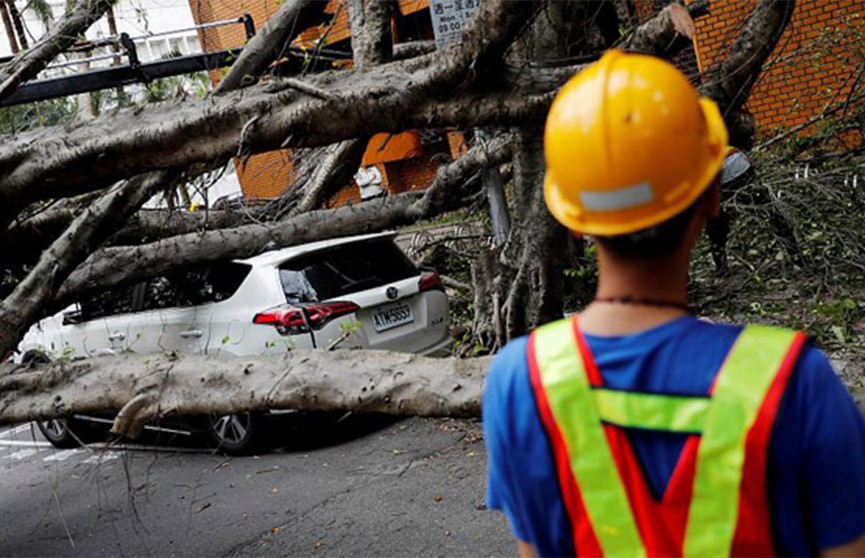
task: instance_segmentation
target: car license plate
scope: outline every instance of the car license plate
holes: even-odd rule
[[[407,303],[395,303],[383,307],[373,313],[373,321],[376,332],[382,332],[405,324],[412,323],[414,320],[411,308]]]

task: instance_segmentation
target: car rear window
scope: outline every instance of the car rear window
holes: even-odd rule
[[[402,251],[389,238],[386,239],[341,245],[326,250],[304,255],[286,262],[280,266],[280,277],[287,301],[293,304],[319,301],[342,297],[351,293],[381,286],[418,275],[418,270]]]

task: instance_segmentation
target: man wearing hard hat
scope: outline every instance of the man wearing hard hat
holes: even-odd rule
[[[552,105],[544,134],[547,170],[543,191],[551,214],[572,231],[592,237],[597,245],[599,276],[596,299],[577,316],[546,325],[505,347],[490,366],[483,409],[489,464],[488,506],[505,512],[523,555],[679,556],[865,554],[865,421],[823,354],[800,333],[772,327],[711,324],[696,318],[688,312],[687,285],[690,254],[706,222],[718,214],[718,181],[728,136],[716,104],[700,97],[680,72],[659,58],[611,52],[567,83]]]

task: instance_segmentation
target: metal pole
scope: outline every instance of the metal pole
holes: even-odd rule
[[[495,243],[499,246],[505,243],[508,237],[510,225],[508,209],[503,187],[503,182],[501,174],[497,167],[492,167],[485,170],[482,176],[482,184],[489,203],[489,210]],[[479,129],[475,129],[475,135],[476,141],[481,143],[485,142],[485,134]]]

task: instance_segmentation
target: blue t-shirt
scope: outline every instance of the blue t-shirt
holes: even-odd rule
[[[865,420],[822,352],[806,342],[784,394],[771,435],[767,467],[767,483],[774,542],[778,555],[814,556],[822,549],[849,543],[865,533]],[[483,418],[488,455],[488,506],[504,512],[516,537],[534,545],[541,556],[574,555],[572,531],[559,487],[551,446],[541,421],[530,382],[527,359],[527,337],[510,342],[490,365],[483,403]],[[698,396],[707,396],[713,379],[742,327],[707,323],[688,315],[644,332],[618,337],[585,336],[607,387],[618,390]],[[631,430],[627,433],[649,487],[655,496],[662,495],[684,445],[685,435]]]

